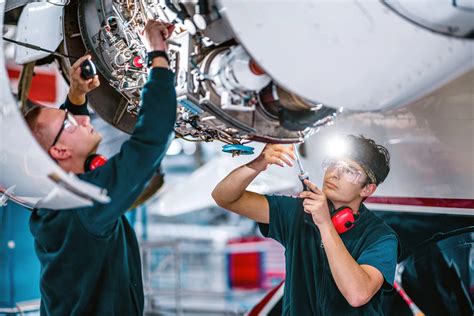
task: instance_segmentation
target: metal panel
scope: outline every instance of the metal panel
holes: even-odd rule
[[[278,83],[305,98],[336,108],[343,107],[347,109],[368,111],[402,106],[432,91],[472,68],[474,64],[472,41],[453,38],[437,34],[415,25],[392,11],[381,2],[376,1],[246,1],[221,0],[221,12],[227,18],[237,37],[257,63]]]

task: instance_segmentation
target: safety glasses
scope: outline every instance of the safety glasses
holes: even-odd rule
[[[358,170],[344,161],[331,158],[326,158],[322,164],[322,168],[324,172],[329,171],[335,171],[346,181],[354,184],[366,182],[367,178],[365,172]]]
[[[73,133],[77,128],[79,124],[78,123],[72,114],[68,112],[67,108],[65,111],[65,116],[63,122],[59,131],[55,138],[53,144],[49,147],[53,147],[58,141],[63,131],[65,131],[69,133]]]

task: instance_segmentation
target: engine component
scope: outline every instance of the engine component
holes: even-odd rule
[[[286,91],[273,82],[271,77],[264,72],[238,42],[220,17],[216,5],[203,0],[197,3],[169,1],[116,0],[86,1],[73,1],[66,7],[65,42],[64,50],[68,52],[89,51],[93,56],[102,80],[109,82],[109,87],[102,85],[92,93],[89,99],[92,106],[105,120],[126,132],[132,131],[140,106],[140,94],[147,77],[147,70],[144,65],[146,53],[140,34],[149,18],[161,19],[176,24],[175,32],[169,44],[170,67],[175,74],[175,83],[178,99],[178,110],[175,130],[177,137],[192,141],[211,141],[218,140],[228,144],[244,144],[252,140],[285,143],[299,142],[312,133],[318,127],[329,123],[337,111],[321,104],[304,100]],[[62,64],[66,70],[70,63],[66,60]],[[216,30],[216,26],[223,26],[221,33]],[[269,101],[268,93],[276,97]],[[78,41],[78,32],[84,43]],[[111,94],[110,87],[117,92]]]

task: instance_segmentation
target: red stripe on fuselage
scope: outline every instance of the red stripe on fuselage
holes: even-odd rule
[[[413,206],[430,207],[456,208],[474,209],[474,199],[461,199],[439,198],[431,198],[409,197],[384,197],[376,196],[367,198],[366,202],[376,204],[403,205]]]

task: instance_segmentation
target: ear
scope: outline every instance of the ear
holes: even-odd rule
[[[377,185],[372,183],[369,183],[363,187],[361,191],[360,196],[365,198],[371,195],[376,191]]]
[[[52,146],[49,150],[49,153],[52,158],[57,161],[68,159],[70,156],[71,158],[71,152],[65,147],[54,145],[56,146]]]

